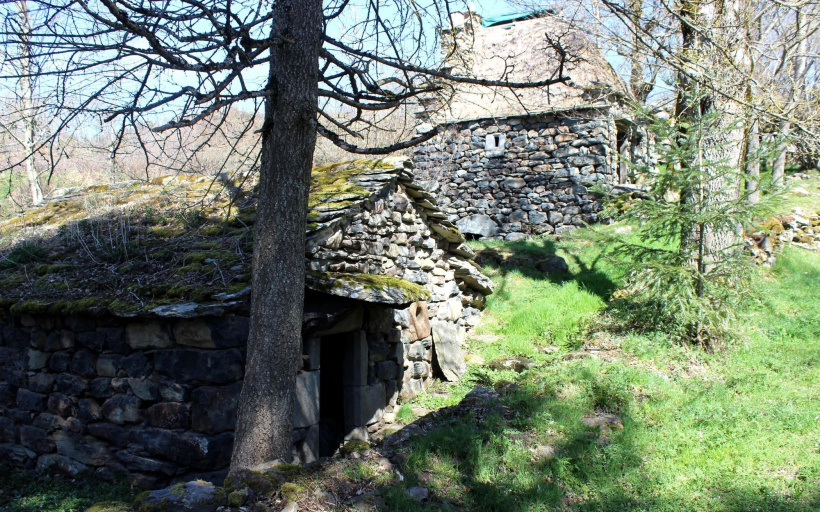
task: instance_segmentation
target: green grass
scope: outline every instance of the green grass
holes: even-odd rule
[[[456,404],[474,385],[495,386],[510,414],[478,417],[444,412],[438,427],[415,440],[404,464],[405,482],[383,490],[388,510],[459,510],[492,511],[559,510],[586,511],[820,511],[820,404],[818,397],[820,365],[820,254],[798,249],[785,249],[773,270],[762,269],[754,284],[759,296],[743,313],[739,342],[716,354],[673,343],[659,333],[639,335],[607,327],[606,304],[619,276],[593,244],[580,240],[558,243],[544,241],[494,245],[500,252],[519,258],[516,268],[501,266],[488,269],[499,288],[488,302],[485,318],[468,350],[489,361],[504,355],[523,354],[535,360],[536,367],[521,374],[471,365],[463,382],[447,387],[450,397],[441,397],[439,386],[415,401],[426,407]],[[570,265],[569,275],[546,278],[526,261],[554,253],[564,256]],[[598,413],[617,413],[625,427],[604,435],[580,422],[583,417]],[[564,358],[585,342],[606,349],[602,357]],[[429,487],[432,497],[422,504],[411,501],[402,491],[413,484]],[[545,444],[555,448],[558,456],[547,461],[534,458],[532,450]],[[560,347],[549,355],[539,348],[549,345]]]
[[[30,471],[14,470],[0,466],[0,512],[82,512],[97,502],[132,502],[138,492],[129,489],[127,485],[121,482],[113,483],[100,482],[90,478],[73,480],[55,476],[38,474]]]

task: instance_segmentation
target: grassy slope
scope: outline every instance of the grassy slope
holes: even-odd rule
[[[522,374],[471,366],[466,382],[448,387],[449,397],[435,391],[418,399],[417,404],[430,407],[455,404],[475,384],[496,385],[513,416],[495,416],[478,422],[460,417],[420,438],[408,454],[404,486],[422,484],[434,491],[431,500],[423,505],[406,500],[399,487],[387,492],[388,510],[630,510],[799,511],[820,510],[820,286],[820,254],[787,248],[774,269],[761,271],[756,288],[760,294],[745,313],[742,340],[724,352],[711,354],[673,344],[660,335],[609,332],[588,326],[604,313],[607,298],[619,276],[589,242],[496,244],[502,250],[527,259],[555,252],[569,260],[571,277],[546,279],[527,263],[517,269],[501,267],[490,270],[498,286],[476,338],[498,335],[498,341],[472,341],[471,350],[489,360],[505,354],[531,356],[538,366]],[[582,426],[581,417],[599,412],[618,413],[626,428],[611,432],[602,443],[597,430]],[[600,357],[564,358],[583,343],[605,349]],[[556,459],[536,462],[530,449],[547,444],[559,450]],[[539,348],[553,344],[561,349],[549,355]]]

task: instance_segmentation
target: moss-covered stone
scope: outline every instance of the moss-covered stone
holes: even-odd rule
[[[245,504],[248,499],[248,492],[244,490],[238,490],[232,492],[228,494],[227,499],[227,507],[238,508]]]
[[[299,501],[304,494],[306,489],[300,485],[295,483],[289,482],[282,485],[281,490],[281,494],[284,501],[289,502],[294,502]]]
[[[129,504],[124,502],[112,501],[107,502],[103,502],[97,503],[88,508],[85,512],[131,512],[135,509]]]
[[[427,300],[430,296],[430,292],[421,286],[398,277],[367,274],[339,273],[331,272],[309,272],[306,278],[309,287],[318,291],[365,301],[393,305],[407,304],[421,300]]]
[[[345,443],[340,450],[343,455],[346,455],[354,452],[361,453],[366,451],[370,449],[370,445],[368,442],[360,440],[350,440]]]

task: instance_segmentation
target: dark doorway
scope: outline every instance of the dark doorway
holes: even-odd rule
[[[332,456],[343,441],[345,436],[344,407],[344,367],[345,353],[349,344],[349,333],[326,336],[321,339],[320,360],[321,375],[320,384],[320,444],[319,457]]]

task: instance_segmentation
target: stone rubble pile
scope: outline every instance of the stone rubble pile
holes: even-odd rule
[[[768,232],[760,231],[751,234],[746,237],[746,248],[759,263],[773,265],[775,261],[775,253],[778,245],[790,245],[809,250],[820,250],[820,210],[813,213],[808,213],[799,208],[794,208],[792,214],[777,217],[765,223]]]

